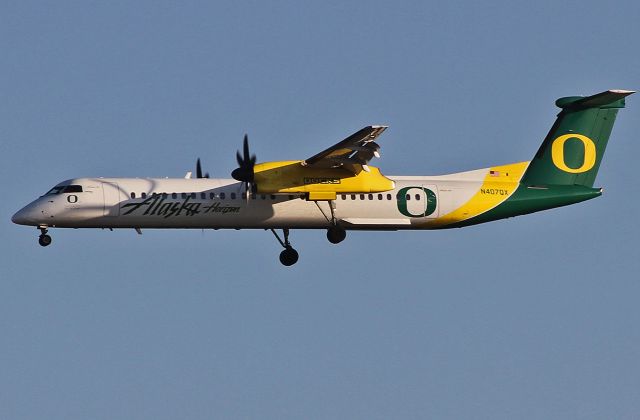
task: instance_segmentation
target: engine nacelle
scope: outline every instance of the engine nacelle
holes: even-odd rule
[[[388,191],[394,189],[395,185],[393,181],[381,174],[378,168],[369,166],[367,172],[359,165],[356,171],[351,171],[344,168],[319,168],[312,166],[304,166],[301,161],[278,161],[256,164],[254,168],[254,181],[257,187],[257,192],[270,194],[279,193],[369,193]]]

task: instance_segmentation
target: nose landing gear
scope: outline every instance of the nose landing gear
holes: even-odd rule
[[[48,231],[46,227],[40,227],[38,228],[41,232],[41,233],[38,240],[39,244],[44,247],[48,246],[52,243],[52,239],[50,235],[47,234]]]
[[[292,247],[289,241],[289,229],[283,229],[284,241],[283,241],[274,229],[270,229],[280,244],[283,246],[284,250],[280,254],[279,259],[282,264],[286,266],[291,266],[295,264],[298,260],[299,256],[298,252]]]

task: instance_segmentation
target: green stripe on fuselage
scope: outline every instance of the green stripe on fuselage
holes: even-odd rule
[[[603,193],[601,189],[575,185],[553,185],[543,188],[525,186],[521,184],[513,194],[504,202],[492,209],[484,213],[469,219],[449,225],[443,226],[443,228],[452,228],[463,227],[526,214],[573,204],[588,200],[599,196]]]

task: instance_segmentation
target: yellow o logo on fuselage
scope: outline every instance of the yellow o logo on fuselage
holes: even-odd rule
[[[596,149],[594,141],[586,136],[578,134],[566,134],[556,138],[553,142],[551,150],[552,160],[555,166],[562,171],[570,173],[583,173],[588,171],[593,168],[596,162]],[[565,161],[564,150],[564,143],[571,138],[576,138],[582,142],[584,149],[584,157],[583,164],[578,168],[572,168],[568,167]]]

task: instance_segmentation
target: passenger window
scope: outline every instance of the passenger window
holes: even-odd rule
[[[406,194],[405,198],[408,202],[409,200],[410,202],[411,198],[410,194]]]
[[[162,194],[162,198],[166,199],[168,196],[168,194],[164,192]]]
[[[262,194],[261,197],[262,200],[265,200],[266,199],[266,195]]]
[[[387,194],[387,200],[392,200],[392,195],[391,194]]]
[[[270,195],[271,200],[275,200],[276,198],[276,196],[272,194],[273,195]]]
[[[235,193],[231,193],[230,196],[232,200],[235,200],[236,199],[236,195]]]
[[[183,192],[182,194],[181,192],[181,196],[184,200],[185,199],[187,198],[187,194]]]
[[[173,192],[175,193],[172,193],[171,195],[173,199],[177,199],[177,193]]]
[[[293,200],[294,199],[294,195],[290,195],[288,196],[290,200]]]
[[[365,195],[364,194],[360,194],[359,198],[361,199],[359,200],[364,200],[365,199]]]
[[[147,195],[144,191],[142,194],[141,192],[141,197],[144,198],[148,197],[147,196]]]
[[[222,192],[220,194],[220,199],[225,199],[225,194],[226,193]]]
[[[135,192],[131,192],[131,194],[130,194],[132,199],[135,199],[136,197],[136,196]]]
[[[196,193],[191,193],[191,198],[194,199],[196,198]]]
[[[369,200],[373,200],[373,194],[368,194],[368,198]]]
[[[201,199],[204,199],[202,200],[206,199],[206,193],[202,192],[201,195]]]
[[[415,194],[415,200],[420,200],[420,195],[419,194]]]
[[[356,200],[356,195],[354,194],[352,194],[351,197],[352,200]]]
[[[382,194],[378,194],[378,200],[383,200],[383,195]]]
[[[346,200],[346,195],[344,194],[342,194],[341,197],[342,200]]]
[[[215,193],[211,192],[209,195],[210,199],[214,199],[215,197]]]

